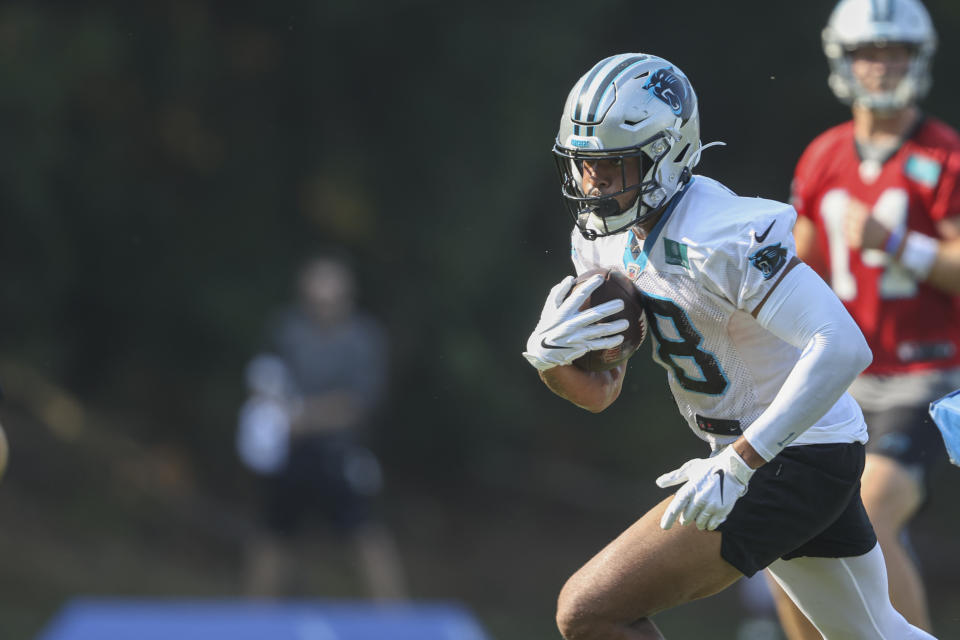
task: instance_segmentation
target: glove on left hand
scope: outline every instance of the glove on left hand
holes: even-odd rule
[[[754,471],[730,445],[711,458],[690,460],[678,469],[662,475],[655,482],[662,488],[685,483],[677,492],[663,516],[660,524],[663,529],[669,529],[678,518],[682,526],[694,521],[698,529],[713,530],[727,518],[737,500],[747,492],[747,485]]]

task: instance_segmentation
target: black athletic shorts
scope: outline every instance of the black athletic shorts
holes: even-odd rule
[[[748,578],[780,558],[787,560],[798,557],[849,557],[863,555],[876,545],[876,536],[860,499],[860,477],[864,467],[865,447],[858,443],[800,445],[786,448],[772,460],[757,470],[749,483],[747,493],[738,500],[727,520],[717,528],[722,534],[721,556]]]
[[[917,477],[923,484],[926,491],[930,490],[930,478],[934,471],[948,463],[948,458],[941,434],[930,417],[927,404],[913,407],[896,407],[883,411],[863,411],[870,438],[866,449],[868,453],[881,455],[894,459]]]
[[[318,516],[340,531],[349,532],[366,524],[371,516],[371,498],[379,489],[379,463],[370,451],[349,439],[335,435],[312,435],[296,437],[292,440],[287,464],[280,472],[267,478],[266,495],[266,525],[281,535],[293,535],[308,515]]]

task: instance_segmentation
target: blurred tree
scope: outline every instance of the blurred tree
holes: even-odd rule
[[[4,312],[0,360],[29,366],[138,440],[177,448],[196,482],[230,496],[238,471],[231,444],[245,358],[258,343],[266,314],[289,296],[289,278],[302,258],[324,247],[341,246],[356,258],[364,305],[385,319],[395,347],[390,411],[396,426],[382,436],[388,472],[432,484],[514,487],[549,495],[561,483],[593,469],[634,480],[640,501],[658,470],[637,461],[682,460],[696,448],[668,398],[663,372],[650,364],[648,346],[633,361],[622,402],[602,416],[586,415],[546,393],[519,354],[549,286],[572,270],[567,254],[568,228],[549,151],[567,89],[596,60],[622,50],[652,51],[684,68],[700,96],[704,140],[729,143],[704,155],[703,168],[741,193],[785,199],[795,159],[815,133],[847,116],[828,91],[819,33],[833,2],[780,4],[767,2],[669,4],[598,0],[589,5],[563,0],[544,6],[494,0],[469,4],[422,0],[227,2],[200,0],[151,3],[12,0],[0,6],[0,208],[0,291]],[[960,92],[950,81],[960,60],[952,33],[960,24],[960,7],[946,0],[927,3],[942,34],[929,110],[952,122]],[[13,441],[10,482],[15,484],[17,452]]]

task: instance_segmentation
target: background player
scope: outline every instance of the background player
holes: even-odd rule
[[[624,269],[644,295],[656,360],[665,367],[678,408],[693,432],[711,446],[712,457],[692,460],[656,480],[661,487],[682,485],[675,495],[653,508],[571,577],[560,594],[557,620],[567,640],[663,638],[650,615],[719,591],[767,566],[784,583],[826,636],[850,638],[930,638],[907,623],[890,605],[881,553],[858,494],[867,431],[860,410],[844,389],[870,361],[869,349],[852,319],[822,280],[794,256],[794,209],[780,202],[738,197],[710,178],[690,175],[701,153],[697,99],[685,75],[664,59],[642,54],[623,54],[602,60],[578,81],[568,97],[554,149],[565,202],[574,218],[573,259],[578,273],[597,267]],[[524,354],[550,389],[578,406],[600,412],[616,400],[622,388],[627,365],[597,374],[570,364],[585,351],[617,345],[626,320],[602,321],[623,306],[618,299],[580,312],[580,306],[601,278],[592,278],[571,292],[574,277],[567,277],[551,291]]]
[[[930,629],[930,619],[920,575],[901,533],[923,503],[932,467],[946,459],[941,438],[927,414],[928,402],[960,386],[960,315],[956,295],[960,290],[960,138],[952,128],[920,111],[916,104],[930,86],[930,62],[937,41],[928,13],[917,0],[843,0],[835,7],[822,37],[831,72],[829,84],[840,100],[852,106],[852,120],[826,131],[811,143],[797,164],[792,198],[799,215],[795,231],[798,256],[815,267],[832,286],[862,330],[873,352],[873,363],[849,390],[862,406],[870,431],[862,497],[885,554],[893,605],[915,625]],[[791,639],[820,637],[781,593],[778,604],[783,624]]]

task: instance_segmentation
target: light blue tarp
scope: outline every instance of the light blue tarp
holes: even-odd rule
[[[306,601],[281,602],[230,600],[169,600],[84,599],[69,602],[36,640],[461,640],[490,640],[469,612],[459,605],[443,603],[377,604],[366,602]]]
[[[954,465],[960,466],[960,390],[957,390],[931,403],[929,410],[933,420],[940,430],[951,461]]]

